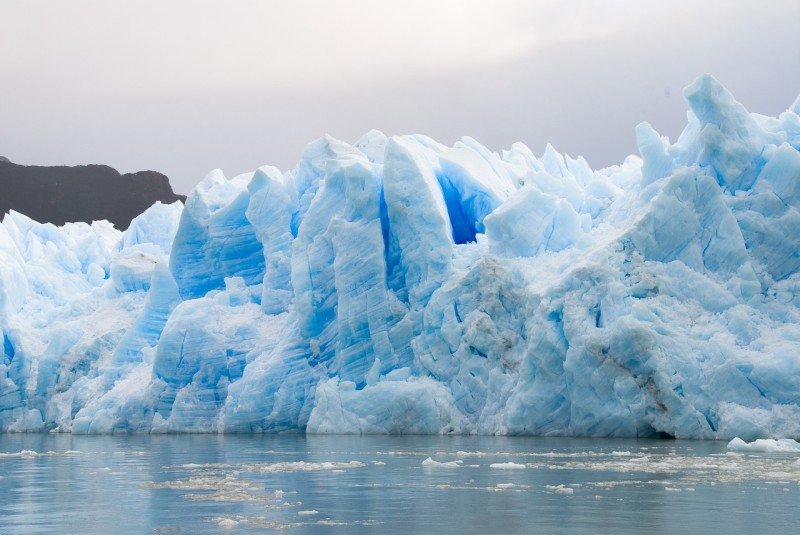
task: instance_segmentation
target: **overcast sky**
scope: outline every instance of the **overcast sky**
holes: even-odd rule
[[[674,141],[687,121],[682,89],[704,71],[721,80],[750,111],[777,116],[800,94],[800,0],[720,1],[407,0],[293,1],[113,0],[0,0],[0,154],[17,163],[46,165],[104,163],[126,172],[150,169],[168,174],[175,190],[184,194],[215,167],[231,177],[269,163],[285,170],[295,167],[306,144],[326,133],[351,142],[373,127],[389,134],[424,133],[448,145],[467,134],[497,152],[520,140],[540,156],[547,142],[573,156],[583,155],[594,168],[618,163],[635,150],[634,127],[644,119]]]

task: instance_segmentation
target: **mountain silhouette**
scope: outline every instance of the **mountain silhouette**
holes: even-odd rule
[[[67,222],[88,222],[105,219],[121,230],[126,229],[132,220],[157,201],[172,203],[178,200],[185,201],[185,196],[174,193],[167,177],[155,171],[145,171],[123,174],[106,165],[57,166],[29,166],[12,163],[6,158],[0,156],[0,213],[5,214],[10,210],[19,212],[37,221],[62,225]]]

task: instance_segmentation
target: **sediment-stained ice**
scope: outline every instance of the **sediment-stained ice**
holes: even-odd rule
[[[800,436],[800,122],[797,103],[777,118],[748,113],[718,81],[704,75],[684,91],[690,109],[688,126],[674,144],[644,123],[635,129],[640,155],[599,171],[548,146],[540,158],[519,142],[499,155],[467,137],[448,148],[422,135],[389,137],[372,130],[352,145],[327,136],[309,145],[296,169],[285,173],[267,166],[229,180],[218,170],[208,175],[187,198],[186,206],[156,204],[121,232],[105,222],[54,227],[11,212],[0,223],[0,324],[4,354],[0,366],[0,431],[147,432],[471,433],[588,436],[657,436],[751,440]]]

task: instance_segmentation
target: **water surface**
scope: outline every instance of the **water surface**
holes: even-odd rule
[[[241,435],[163,435],[85,436],[42,434],[0,434],[0,533],[377,533],[605,533],[794,532],[800,520],[800,462],[795,454],[734,454],[726,452],[725,442],[493,437]]]

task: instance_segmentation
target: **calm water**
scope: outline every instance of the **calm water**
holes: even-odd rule
[[[404,533],[604,533],[795,532],[800,518],[800,463],[796,455],[764,454],[732,455],[725,452],[726,443],[710,442],[472,437],[388,437],[273,435],[241,436],[132,436],[0,435],[0,533]]]

